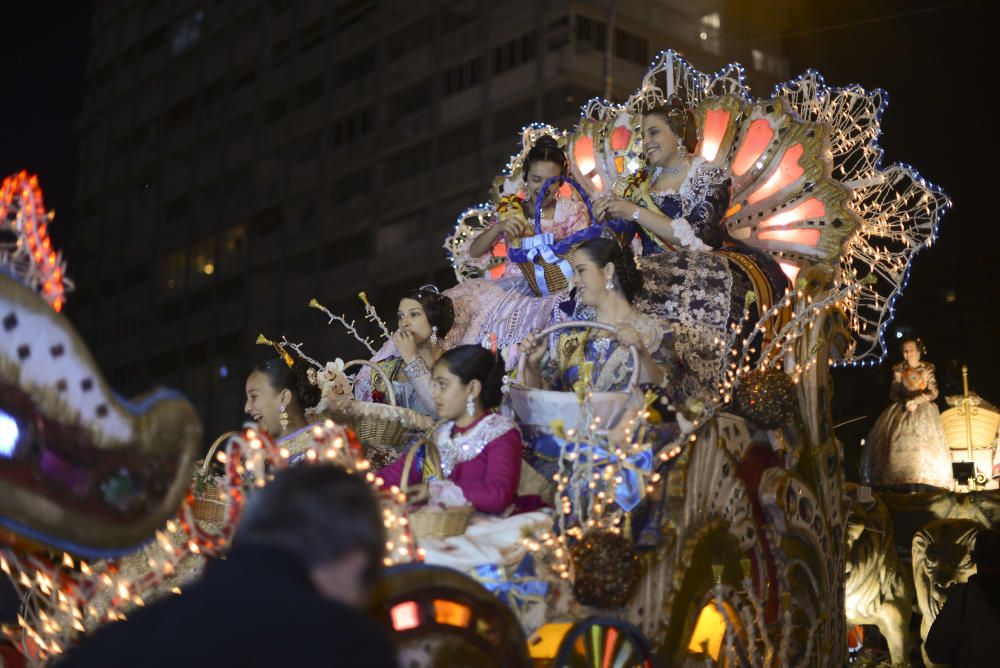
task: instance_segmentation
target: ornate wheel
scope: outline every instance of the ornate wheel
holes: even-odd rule
[[[390,630],[399,651],[399,665],[405,668],[417,668],[435,666],[475,666],[479,668],[529,668],[531,664],[523,631],[516,617],[498,598],[470,577],[449,568],[410,563],[388,569],[376,597],[375,614]]]
[[[557,668],[652,668],[656,665],[649,642],[638,628],[627,622],[611,618],[592,616],[574,625],[562,640],[554,664]]]

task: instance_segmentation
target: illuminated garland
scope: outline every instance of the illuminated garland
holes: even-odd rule
[[[38,555],[22,555],[8,548],[0,553],[0,567],[10,578],[21,595],[22,604],[17,627],[4,631],[33,665],[41,665],[64,652],[81,637],[107,623],[124,619],[135,608],[169,593],[180,594],[176,576],[184,570],[191,576],[199,570],[202,557],[219,557],[227,552],[244,507],[248,487],[264,487],[277,471],[287,467],[289,452],[274,442],[266,433],[249,428],[233,436],[216,458],[226,469],[219,494],[226,503],[225,520],[217,526],[208,526],[195,519],[195,494],[191,490],[180,508],[177,521],[170,520],[142,552],[129,558],[90,564],[65,553],[55,562]],[[375,483],[375,477],[353,433],[329,421],[313,428],[313,445],[306,452],[305,463],[334,463]],[[421,559],[408,527],[404,495],[381,493],[383,520],[386,531],[386,566]]]
[[[46,212],[37,176],[22,172],[5,178],[0,186],[0,230],[12,233],[15,239],[14,243],[0,241],[0,265],[12,272],[15,279],[42,295],[57,313],[64,306],[66,293],[72,289],[72,284],[65,275],[66,266],[60,253],[54,249],[48,233],[48,225],[54,218],[54,212]]]

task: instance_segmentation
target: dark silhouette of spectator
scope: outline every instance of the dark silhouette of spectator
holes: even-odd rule
[[[202,577],[180,594],[135,611],[126,621],[111,624],[84,641],[59,665],[63,667],[148,668],[185,666],[224,667],[358,666],[388,668],[396,666],[393,648],[385,632],[361,610],[380,571],[384,550],[383,522],[373,489],[363,479],[330,465],[309,465],[282,471],[250,500],[227,559],[211,562]]]
[[[928,658],[935,663],[949,664],[954,667],[1000,665],[1000,652],[995,645],[1000,634],[1000,532],[989,530],[980,533],[977,537],[972,556],[977,568],[977,573],[969,578],[968,582],[951,586],[946,601],[928,633],[924,648]]]

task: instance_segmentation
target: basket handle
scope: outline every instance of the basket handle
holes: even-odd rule
[[[416,454],[422,445],[425,447],[425,460],[438,477],[441,478],[440,456],[436,445],[431,438],[425,436],[416,442],[406,453],[400,483],[400,490],[405,494],[409,488],[409,477]],[[434,433],[436,429],[430,432]]]
[[[542,209],[541,205],[546,192],[551,185],[557,181],[570,184],[576,190],[584,204],[588,213],[590,224],[594,225],[594,218],[591,201],[582,186],[575,180],[569,177],[560,175],[547,179],[540,189],[536,198],[534,213],[534,225],[536,234],[542,234],[541,225],[541,215]]]
[[[393,406],[397,406],[397,402],[395,393],[391,380],[386,372],[379,365],[368,360],[356,359],[345,363],[344,366],[345,371],[348,367],[361,366],[367,366],[374,372],[380,375],[385,385],[389,402]]]
[[[204,460],[200,470],[203,475],[206,473],[218,447],[223,443],[227,442],[232,437],[238,433],[235,431],[226,431],[216,439],[211,446]]]
[[[616,330],[615,326],[599,322],[574,320],[551,325],[545,328],[536,335],[537,338],[542,338],[562,329],[575,328],[587,328],[599,330],[615,334]],[[632,374],[629,383],[631,387],[637,387],[639,378],[641,362],[638,351],[635,346],[630,345],[629,350],[632,356],[633,366]],[[527,359],[527,354],[519,354],[517,378],[524,379],[524,369]]]

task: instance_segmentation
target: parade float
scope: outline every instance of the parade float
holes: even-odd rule
[[[738,63],[706,75],[669,50],[658,54],[634,94],[622,104],[596,99],[586,104],[577,126],[566,131],[536,123],[523,129],[522,147],[494,182],[494,200],[463,211],[445,245],[460,282],[477,280],[516,262],[546,285],[557,283],[567,248],[503,249],[480,258],[469,257],[468,244],[518,197],[524,156],[540,135],[553,136],[569,157],[569,175],[589,202],[611,192],[643,203],[640,118],[648,107],[677,99],[698,118],[698,158],[729,176],[732,195],[723,221],[730,237],[768,256],[787,277],[788,290],[777,295],[760,281],[747,292],[745,320],[714,331],[686,313],[677,317],[682,350],[713,376],[713,394],[674,403],[632,381],[621,398],[601,396],[584,376],[570,393],[524,387],[512,372],[508,403],[527,434],[555,445],[554,472],[542,480],[553,506],[548,524],[525,533],[512,560],[460,570],[422,563],[433,534],[415,532],[400,489],[382,490],[387,533],[386,576],[373,611],[392,631],[406,665],[643,666],[663,665],[824,666],[848,663],[848,624],[878,625],[896,662],[906,661],[913,596],[927,625],[940,606],[939,564],[925,558],[932,544],[970,546],[979,527],[996,524],[995,498],[984,494],[877,495],[844,482],[843,453],[832,423],[830,366],[879,364],[886,356],[885,333],[916,254],[931,245],[949,200],[907,164],[884,165],[878,142],[887,96],[855,86],[834,89],[812,70],[759,98],[750,94]],[[225,469],[206,483],[206,466],[190,485],[200,434],[190,405],[164,392],[130,404],[113,397],[71,325],[58,312],[63,298],[40,272],[61,263],[21,254],[44,217],[40,196],[23,174],[5,187],[0,224],[14,233],[18,246],[3,249],[4,264],[23,268],[0,278],[0,314],[6,333],[0,346],[3,415],[16,425],[0,459],[0,515],[8,545],[1,566],[22,593],[22,614],[10,635],[30,660],[42,665],[95,627],[124,617],[132,607],[182,587],[177,574],[203,557],[223,555],[246,496],[272,472],[287,464],[288,455],[264,433],[248,428],[217,441],[208,459]],[[339,420],[316,423],[305,462],[334,461],[378,483],[366,455],[405,448],[402,435],[428,426],[399,407],[363,405],[335,391],[322,410]],[[302,356],[337,383],[347,366],[323,364]],[[895,546],[912,544],[912,574]],[[52,429],[26,431],[22,425],[43,423]],[[653,540],[639,541],[640,528],[652,530]],[[892,531],[904,514],[918,519]],[[107,530],[86,530],[86,523],[100,521]],[[364,296],[367,317],[378,321]],[[390,429],[395,415],[406,428]]]

